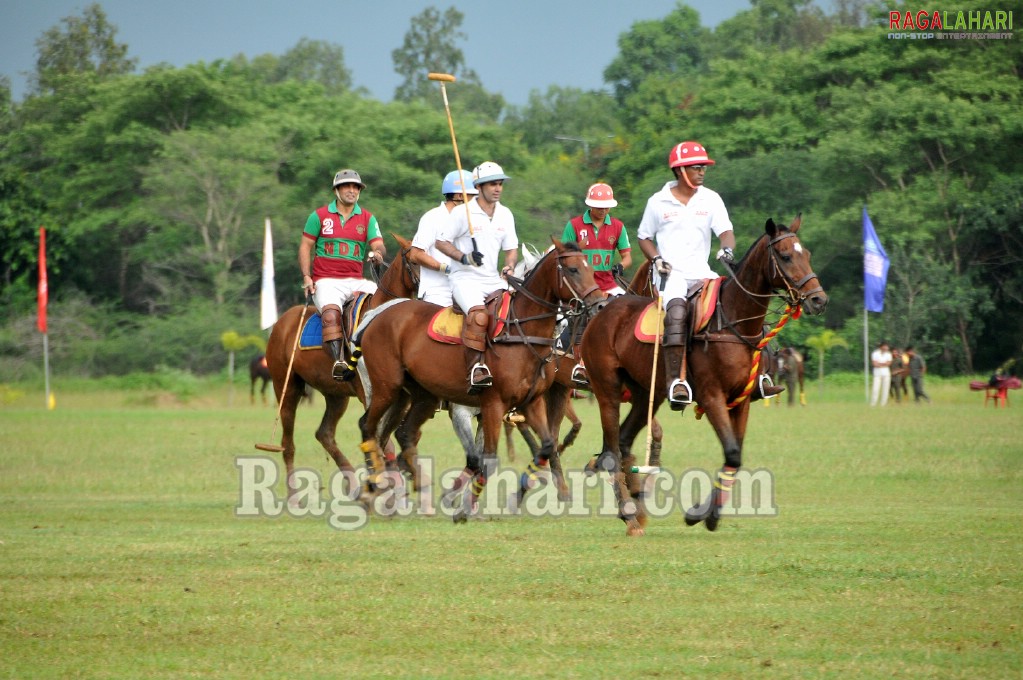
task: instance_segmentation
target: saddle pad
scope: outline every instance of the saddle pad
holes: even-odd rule
[[[717,306],[718,299],[721,285],[725,279],[723,278],[707,279],[704,280],[699,298],[696,302],[696,314],[694,326],[694,332],[699,332],[705,329],[709,323]]]
[[[428,337],[436,341],[447,344],[461,344],[461,332],[464,316],[455,312],[452,307],[445,307],[437,312],[432,318],[427,330]]]
[[[319,349],[323,346],[322,337],[322,321],[319,313],[313,313],[305,321],[301,334],[299,342],[299,347],[304,350],[313,349]]]
[[[694,333],[703,330],[709,323],[716,307],[723,278],[704,280],[699,290],[699,296],[695,303],[695,314]],[[660,311],[660,324],[658,324],[658,315],[657,300],[648,305],[640,314],[634,329],[635,338],[640,342],[652,344],[659,335],[663,334],[664,328],[663,322],[664,312]]]
[[[346,323],[345,328],[349,336],[352,336],[352,331],[358,327],[364,312],[366,304],[371,299],[372,295],[368,293],[360,292],[355,295],[344,307],[345,321]]]
[[[436,341],[447,344],[462,344],[461,333],[464,320],[464,315],[455,312],[452,307],[446,307],[437,312],[432,318],[427,329],[428,337]],[[512,296],[511,292],[504,291],[500,296],[496,296],[486,305],[490,320],[489,338],[496,338],[504,329],[510,307]]]
[[[645,307],[639,315],[635,326],[634,333],[636,339],[641,342],[649,344],[654,343],[659,336],[663,334],[664,325],[663,320],[664,314],[663,310],[659,310],[657,301],[655,299]]]

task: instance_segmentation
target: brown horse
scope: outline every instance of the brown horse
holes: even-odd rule
[[[508,279],[514,290],[502,333],[490,341],[494,348],[487,351],[487,361],[495,382],[476,396],[467,393],[464,346],[438,343],[428,337],[427,329],[438,307],[416,300],[383,310],[370,321],[358,339],[365,353],[359,368],[366,373],[371,390],[366,417],[360,422],[364,452],[379,460],[380,443],[390,434],[386,421],[394,422],[393,412],[401,412],[411,403],[401,428],[416,431],[432,414],[439,399],[480,408],[483,434],[482,456],[467,451],[466,468],[455,483],[456,491],[473,479],[472,489],[468,499],[471,511],[484,487],[489,471],[495,467],[502,420],[510,410],[521,410],[541,439],[541,459],[549,459],[557,448],[548,424],[545,394],[556,376],[548,363],[554,352],[553,334],[558,314],[565,311],[564,304],[583,308],[604,298],[593,278],[593,271],[576,244],[555,242],[555,249],[546,255],[523,280]],[[402,459],[414,459],[414,439],[402,442]],[[453,516],[456,522],[467,518],[463,510]],[[522,478],[536,474],[532,466]],[[568,493],[563,478],[558,487]]]
[[[291,376],[287,385],[287,392],[282,395],[288,366],[293,350],[300,319],[303,315],[303,307],[299,305],[291,308],[280,317],[274,326],[267,344],[267,360],[281,412],[283,458],[287,472],[289,499],[294,492],[292,476],[294,469],[294,425],[297,406],[308,385],[323,393],[326,404],[324,414],[315,436],[341,471],[354,471],[353,467],[338,447],[335,437],[337,425],[346,410],[351,396],[362,398],[358,379],[345,382],[335,381],[332,376],[333,359],[325,349],[295,350]],[[399,244],[400,252],[379,278],[377,290],[365,305],[367,310],[375,308],[390,300],[415,297],[419,283],[419,267],[408,259],[411,243],[399,236],[392,234]],[[305,313],[306,317],[315,312],[315,308],[309,307]]]
[[[261,354],[253,358],[249,363],[250,383],[250,403],[254,403],[255,388],[257,381],[262,380],[260,391],[263,404],[266,404],[266,390],[271,378],[270,372],[267,363],[265,354]]]
[[[686,521],[689,526],[705,520],[708,530],[715,530],[730,493],[735,473],[742,464],[742,447],[750,405],[749,397],[756,346],[763,336],[762,328],[770,300],[780,293],[794,311],[798,306],[810,314],[822,314],[828,299],[810,265],[810,254],[797,237],[801,221],[798,216],[788,228],[767,220],[765,234],[756,241],[721,286],[718,304],[709,326],[691,339],[687,364],[698,412],[705,412],[723,447],[724,463],[710,496],[699,506],[686,510]],[[633,493],[638,491],[638,478],[631,472],[634,457],[630,448],[646,417],[646,409],[636,407],[648,404],[653,366],[654,345],[637,341],[633,329],[650,300],[623,295],[612,300],[589,324],[582,341],[582,352],[600,408],[603,437],[602,456],[609,456],[620,519],[626,522],[627,535],[643,535],[646,517],[642,504],[633,501]],[[653,407],[655,412],[666,396],[663,362],[659,362],[655,375]],[[623,387],[632,391],[634,406],[623,422],[618,421]]]

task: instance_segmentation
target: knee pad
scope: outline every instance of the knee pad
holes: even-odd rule
[[[321,312],[321,318],[323,329],[323,342],[342,339],[341,319],[342,315],[341,309],[336,305],[326,305]]]
[[[685,344],[686,332],[685,326],[686,316],[686,301],[681,299],[676,299],[669,302],[665,311],[663,346],[680,346]]]

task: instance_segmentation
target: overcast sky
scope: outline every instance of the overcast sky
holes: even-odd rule
[[[594,89],[603,88],[603,71],[617,53],[617,38],[637,21],[663,18],[675,8],[677,0],[506,0],[502,2],[469,2],[465,0],[171,0],[100,0],[99,4],[117,30],[117,41],[128,44],[128,57],[137,58],[139,69],[164,62],[177,67],[228,58],[240,53],[250,58],[264,53],[282,55],[303,37],[341,45],[355,85],[365,87],[374,97],[388,102],[401,79],[394,70],[390,52],[400,46],[413,18],[431,5],[442,12],[453,5],[465,15],[462,30],[468,37],[456,42],[488,91],[502,94],[511,104],[524,105],[532,89],[546,90],[549,85]],[[26,73],[34,70],[37,38],[67,16],[80,16],[91,2],[79,0],[0,0],[0,73],[10,78],[15,101],[23,99],[26,87]],[[712,27],[750,6],[749,0],[690,0],[687,4],[697,10],[704,26]]]

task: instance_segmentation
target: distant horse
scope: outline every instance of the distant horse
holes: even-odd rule
[[[325,349],[299,350],[295,352],[292,374],[287,386],[287,392],[283,394],[285,379],[296,336],[302,329],[298,327],[303,308],[300,304],[289,309],[280,317],[274,326],[267,344],[267,359],[281,411],[283,457],[287,472],[289,499],[294,492],[292,476],[294,469],[294,425],[297,406],[307,386],[311,386],[323,394],[326,402],[325,411],[316,433],[317,439],[341,471],[354,471],[353,467],[338,447],[335,437],[337,424],[345,412],[351,397],[360,397],[361,386],[357,380],[338,382],[332,378],[333,359]],[[410,242],[394,234],[401,250],[380,277],[377,290],[365,305],[367,310],[373,309],[390,300],[415,297],[419,284],[419,266],[409,261]],[[306,312],[306,318],[317,310],[311,307]]]
[[[778,380],[785,382],[788,392],[788,406],[794,405],[796,400],[795,387],[798,382],[799,394],[799,402],[802,406],[806,404],[804,385],[805,375],[805,364],[803,355],[795,347],[785,347],[778,352],[774,360]]]
[[[728,503],[735,473],[742,464],[742,449],[755,373],[756,347],[763,338],[762,328],[771,299],[780,294],[795,315],[800,307],[811,315],[823,313],[828,299],[810,265],[810,254],[797,237],[801,221],[798,216],[788,228],[767,220],[764,233],[735,267],[734,274],[721,284],[717,304],[706,328],[691,337],[687,363],[698,416],[705,412],[723,448],[724,464],[711,495],[699,506],[686,510],[686,523],[690,525],[705,521],[707,529],[716,530],[723,507]],[[603,435],[603,455],[609,456],[619,514],[626,524],[627,536],[643,535],[646,521],[645,509],[632,498],[639,490],[638,479],[631,471],[633,462],[632,443],[645,421],[648,403],[652,374],[655,380],[653,407],[655,412],[666,396],[663,362],[653,367],[654,345],[636,339],[636,325],[650,303],[648,299],[623,295],[610,301],[590,322],[583,337],[582,351],[590,376],[591,387],[599,402]],[[626,386],[633,394],[633,407],[623,422],[618,421],[622,392]]]
[[[554,351],[553,334],[557,316],[569,305],[584,307],[605,298],[593,280],[593,271],[576,244],[555,242],[555,249],[544,256],[524,280],[508,279],[513,288],[501,333],[488,341],[494,348],[487,351],[487,361],[493,376],[493,385],[476,395],[467,394],[464,347],[460,344],[444,344],[431,339],[426,332],[438,307],[421,301],[406,302],[380,311],[361,332],[359,340],[364,353],[359,369],[366,373],[371,390],[366,417],[360,422],[364,451],[379,453],[381,443],[389,434],[387,421],[394,422],[393,413],[409,408],[401,429],[416,430],[433,414],[439,399],[481,408],[483,439],[482,456],[467,451],[466,467],[452,491],[458,491],[471,480],[468,512],[472,512],[486,483],[488,471],[495,465],[502,420],[511,409],[521,411],[542,440],[540,457],[547,460],[555,453],[556,443],[548,425],[547,400],[543,398],[555,376],[548,363]],[[399,438],[404,460],[415,457],[416,440]],[[464,507],[453,515],[454,521],[465,521],[467,513]],[[523,475],[523,484],[535,471],[533,463]],[[568,492],[564,479],[556,480],[560,491]]]
[[[250,384],[250,403],[254,403],[254,397],[256,382],[262,380],[260,391],[263,404],[267,403],[266,394],[267,386],[271,379],[269,368],[268,368],[265,354],[260,354],[252,359],[249,364]]]

